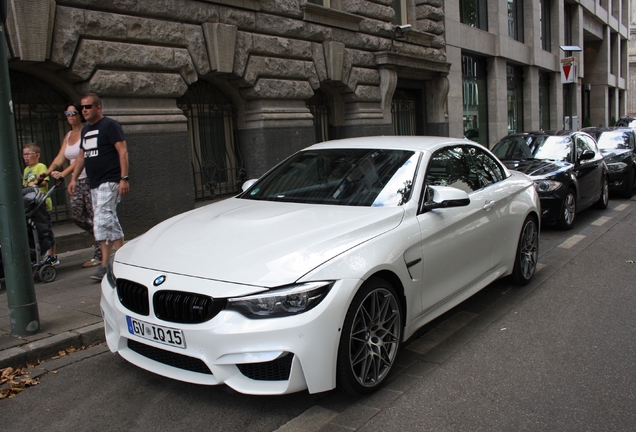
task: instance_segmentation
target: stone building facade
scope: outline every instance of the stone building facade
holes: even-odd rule
[[[67,125],[61,115],[66,101],[78,101],[81,94],[90,91],[103,96],[104,113],[123,124],[130,156],[131,193],[122,203],[121,216],[128,235],[137,235],[163,219],[195,207],[195,199],[218,194],[224,185],[226,192],[235,192],[243,179],[259,176],[290,153],[320,140],[345,137],[402,133],[425,135],[448,135],[448,64],[445,48],[443,0],[320,0],[136,0],[107,2],[99,0],[8,0],[7,42],[19,144],[38,139],[46,148],[44,163],[54,157]],[[57,196],[58,207],[63,207],[64,194]]]
[[[44,148],[43,161],[47,164],[55,156],[67,126],[62,112],[66,103],[91,90],[104,98],[104,113],[123,124],[129,149],[132,193],[122,202],[121,214],[127,234],[133,237],[166,218],[193,208],[196,201],[238,191],[243,180],[261,175],[292,152],[321,140],[358,136],[406,134],[469,137],[489,147],[506,134],[517,131],[565,128],[565,117],[576,117],[579,125],[608,125],[634,107],[626,92],[630,80],[627,66],[630,4],[628,0],[458,0],[182,0],[7,0],[9,16],[6,33],[19,145],[35,140]],[[64,191],[57,192],[54,220],[65,220],[67,198]],[[574,57],[573,83],[561,83],[563,58]],[[578,46],[582,51],[565,52],[561,46]]]

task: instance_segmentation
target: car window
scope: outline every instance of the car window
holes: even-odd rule
[[[419,158],[419,152],[400,150],[361,149],[323,149],[302,151],[290,157],[240,195],[240,198],[247,199],[314,204],[325,204],[359,206],[398,206],[404,204],[410,198],[413,181]]]
[[[495,155],[501,160],[532,159],[532,153],[525,138],[521,136],[517,136],[513,137],[507,137],[501,140],[492,150]]]
[[[610,150],[613,149],[626,149],[633,148],[632,137],[633,134],[622,131],[607,131],[603,132],[599,135],[597,144],[600,149]]]
[[[580,135],[576,135],[576,159],[579,160],[582,154],[585,150],[590,150],[596,152],[596,146],[592,140],[592,139],[586,136]]]
[[[498,162],[492,158],[492,156],[482,149],[475,147],[468,147],[467,150],[471,157],[472,165],[472,171],[474,171],[480,182],[480,187],[484,187],[502,180],[506,177],[503,170]]]
[[[481,182],[477,174],[471,171],[471,162],[470,155],[466,147],[460,146],[456,146],[443,149],[434,153],[430,160],[425,181],[426,185],[431,186],[449,186],[457,188],[469,193],[482,188]]]
[[[541,136],[536,139],[531,146],[535,159],[544,159],[571,162],[572,140],[569,136]]]

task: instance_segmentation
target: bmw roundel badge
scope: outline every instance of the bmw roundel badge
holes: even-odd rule
[[[153,284],[154,286],[158,286],[164,283],[166,279],[166,277],[165,275],[161,275],[154,280]]]

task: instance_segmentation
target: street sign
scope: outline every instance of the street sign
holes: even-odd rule
[[[561,83],[575,83],[578,75],[576,59],[573,57],[569,57],[561,60]]]

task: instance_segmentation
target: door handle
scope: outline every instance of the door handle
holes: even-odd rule
[[[488,211],[492,208],[493,208],[496,203],[495,201],[491,200],[486,200],[484,206],[483,205],[484,210]]]

